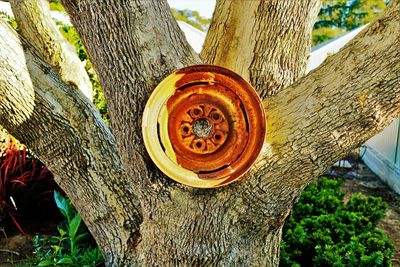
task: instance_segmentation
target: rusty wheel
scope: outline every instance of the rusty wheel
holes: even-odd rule
[[[198,65],[184,68],[172,74],[163,80],[154,91],[147,102],[143,117],[142,129],[145,146],[150,156],[159,169],[172,179],[183,184],[195,187],[210,188],[225,185],[236,180],[245,174],[256,160],[263,146],[266,130],[266,121],[261,101],[251,85],[238,75],[225,68],[209,65]]]

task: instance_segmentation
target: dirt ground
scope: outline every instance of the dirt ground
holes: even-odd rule
[[[373,196],[380,197],[388,203],[389,207],[384,217],[378,226],[382,230],[386,233],[394,245],[395,247],[395,255],[393,261],[393,266],[400,267],[400,195],[397,194],[392,190],[383,182],[361,161],[357,158],[353,157],[349,157],[348,160],[352,167],[347,169],[341,168],[333,168],[327,173],[331,175],[346,178],[342,189],[346,192],[345,199],[349,199],[351,194],[359,192],[366,196]]]
[[[0,225],[0,267],[9,267],[24,263],[27,258],[31,256],[34,249],[32,243],[34,236],[38,234],[41,236],[50,236],[57,233],[57,223],[62,220],[60,214],[49,214],[48,218],[42,218],[35,220],[21,219],[20,224],[27,236],[27,238],[16,229],[16,227],[8,222],[4,225]]]

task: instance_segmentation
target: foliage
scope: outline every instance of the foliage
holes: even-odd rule
[[[60,266],[64,265],[79,266],[98,266],[103,264],[104,260],[102,255],[99,249],[90,235],[81,218],[74,207],[69,200],[56,191],[54,191],[54,199],[59,209],[66,219],[58,228],[58,235],[47,237],[43,237],[35,236],[33,242],[35,250],[33,256],[28,261],[28,266]]]
[[[366,24],[374,20],[379,13],[386,7],[386,0],[324,0],[316,22],[314,26],[313,37],[313,45],[316,45],[351,30]]]
[[[207,31],[211,21],[211,19],[208,19],[201,16],[200,15],[197,11],[187,10],[189,9],[179,10],[172,8],[171,10],[176,20],[184,21],[185,22],[200,30],[205,32]]]
[[[16,219],[16,215],[29,213],[39,208],[48,199],[52,189],[56,188],[53,176],[49,170],[23,146],[17,146],[10,135],[6,141],[6,146],[4,151],[0,155],[0,219],[7,214],[19,230],[24,234],[22,229]]]
[[[343,35],[346,31],[346,30],[339,28],[321,27],[323,28],[314,28],[312,32],[312,45],[314,46],[325,42],[338,36]]]
[[[67,25],[63,24],[63,23],[58,21],[57,24],[59,27],[59,29],[64,38],[74,46],[76,47],[77,53],[81,61],[84,61],[88,59],[88,57],[83,45],[74,27]]]
[[[61,0],[51,0],[49,1],[50,3],[50,10],[58,11],[62,12],[66,12],[64,8],[61,3]]]
[[[4,11],[0,11],[0,19],[2,19],[8,23],[11,27],[18,31],[18,27],[17,23],[14,18],[15,17],[10,16],[5,12]]]
[[[379,230],[375,229],[380,219],[382,219],[388,205],[379,198],[371,197],[364,197],[360,194],[353,194],[347,204],[343,203],[344,194],[341,189],[342,181],[320,177],[317,183],[312,183],[305,189],[293,211],[291,218],[287,221],[283,231],[283,240],[281,244],[281,259],[280,266],[391,266],[391,258],[393,254],[393,246],[385,235]]]
[[[315,28],[328,27],[333,27],[342,28],[347,30],[351,30],[360,26],[368,23],[372,21],[386,6],[385,0],[325,0],[319,14],[317,22],[315,24]]]

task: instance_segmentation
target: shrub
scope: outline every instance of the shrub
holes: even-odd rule
[[[0,152],[0,220],[5,217],[8,216],[20,231],[24,234],[23,230],[17,221],[17,215],[27,215],[33,212],[37,212],[40,207],[46,200],[51,199],[52,190],[57,187],[54,181],[53,176],[49,170],[24,147],[17,146],[9,136],[6,142],[6,147],[4,151]]]
[[[47,237],[43,237],[35,236],[33,242],[35,250],[33,256],[29,258],[26,266],[62,266],[66,265],[77,266],[98,266],[103,264],[104,260],[100,251],[81,219],[81,217],[69,200],[56,191],[54,191],[54,198],[57,205],[66,220],[61,223],[58,228],[58,235]]]
[[[374,229],[382,218],[388,205],[379,198],[373,197],[364,197],[360,194],[353,194],[347,205],[343,203],[344,194],[341,189],[342,180],[320,177],[317,183],[310,184],[303,193],[298,204],[294,208],[291,218],[287,221],[283,231],[283,240],[281,244],[281,257],[280,266],[391,266],[391,259],[393,255],[393,246],[381,230]]]

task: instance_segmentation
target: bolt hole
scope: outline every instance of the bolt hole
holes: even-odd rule
[[[218,140],[222,139],[221,138],[221,136],[219,135],[215,135],[215,139]]]
[[[184,132],[187,133],[189,132],[189,128],[185,126],[183,129]]]
[[[218,120],[220,118],[219,114],[215,113],[214,115],[213,113],[213,118],[214,120]]]
[[[194,109],[193,111],[194,115],[199,115],[200,114],[200,110],[198,109]]]
[[[197,142],[196,145],[197,148],[201,148],[202,147],[202,143],[201,142]]]

